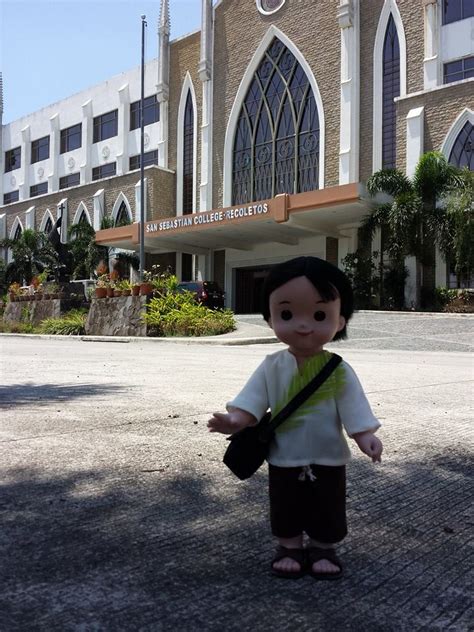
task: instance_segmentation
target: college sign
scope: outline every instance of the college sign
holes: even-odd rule
[[[169,231],[179,231],[186,228],[222,223],[231,223],[235,221],[243,221],[267,215],[270,210],[268,202],[262,202],[238,207],[234,207],[185,215],[146,223],[145,230],[147,234],[162,233]]]

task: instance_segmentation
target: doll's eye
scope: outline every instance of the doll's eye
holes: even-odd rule
[[[281,316],[282,320],[287,321],[289,321],[292,317],[292,312],[289,310],[284,310],[281,312]]]
[[[316,311],[314,314],[314,319],[317,321],[321,321],[325,320],[326,316],[325,312],[323,311]]]

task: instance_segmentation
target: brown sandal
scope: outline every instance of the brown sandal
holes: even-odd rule
[[[277,546],[276,553],[271,563],[271,570],[272,574],[280,578],[297,579],[305,575],[306,571],[306,557],[304,549],[290,549],[283,546]],[[285,571],[274,568],[274,563],[284,558],[289,558],[295,561],[300,565],[300,569],[297,571]]]
[[[325,549],[317,547],[310,547],[307,549],[308,563],[308,569],[309,573],[314,579],[323,580],[333,580],[340,579],[343,574],[343,568],[341,563],[336,554],[334,549]],[[339,567],[339,571],[333,572],[314,572],[312,569],[312,564],[321,560],[326,560]]]

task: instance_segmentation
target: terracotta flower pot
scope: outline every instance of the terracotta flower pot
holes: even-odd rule
[[[145,282],[140,284],[140,295],[147,295],[152,293],[153,291],[153,285],[150,283]]]
[[[114,297],[114,288],[110,287],[108,287],[106,291],[107,291],[107,297],[110,298]]]
[[[122,296],[130,296],[132,291],[130,290],[132,289],[124,289],[126,290],[122,290]]]
[[[122,296],[122,290],[115,289],[114,292],[114,297],[118,297]]]
[[[140,293],[140,285],[133,285],[132,288],[131,293],[132,291],[132,296],[138,296]]]
[[[105,298],[107,295],[107,289],[104,287],[96,287],[95,290],[95,294],[96,298]]]

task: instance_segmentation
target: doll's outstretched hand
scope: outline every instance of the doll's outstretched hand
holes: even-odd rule
[[[257,421],[255,417],[246,411],[239,409],[235,409],[228,413],[222,413],[216,412],[208,421],[207,425],[210,432],[218,432],[226,434],[232,434],[250,425],[254,425]]]
[[[365,432],[357,433],[353,435],[353,437],[361,451],[368,456],[371,457],[373,462],[381,462],[381,455],[383,450],[383,446],[381,441],[370,430]]]

